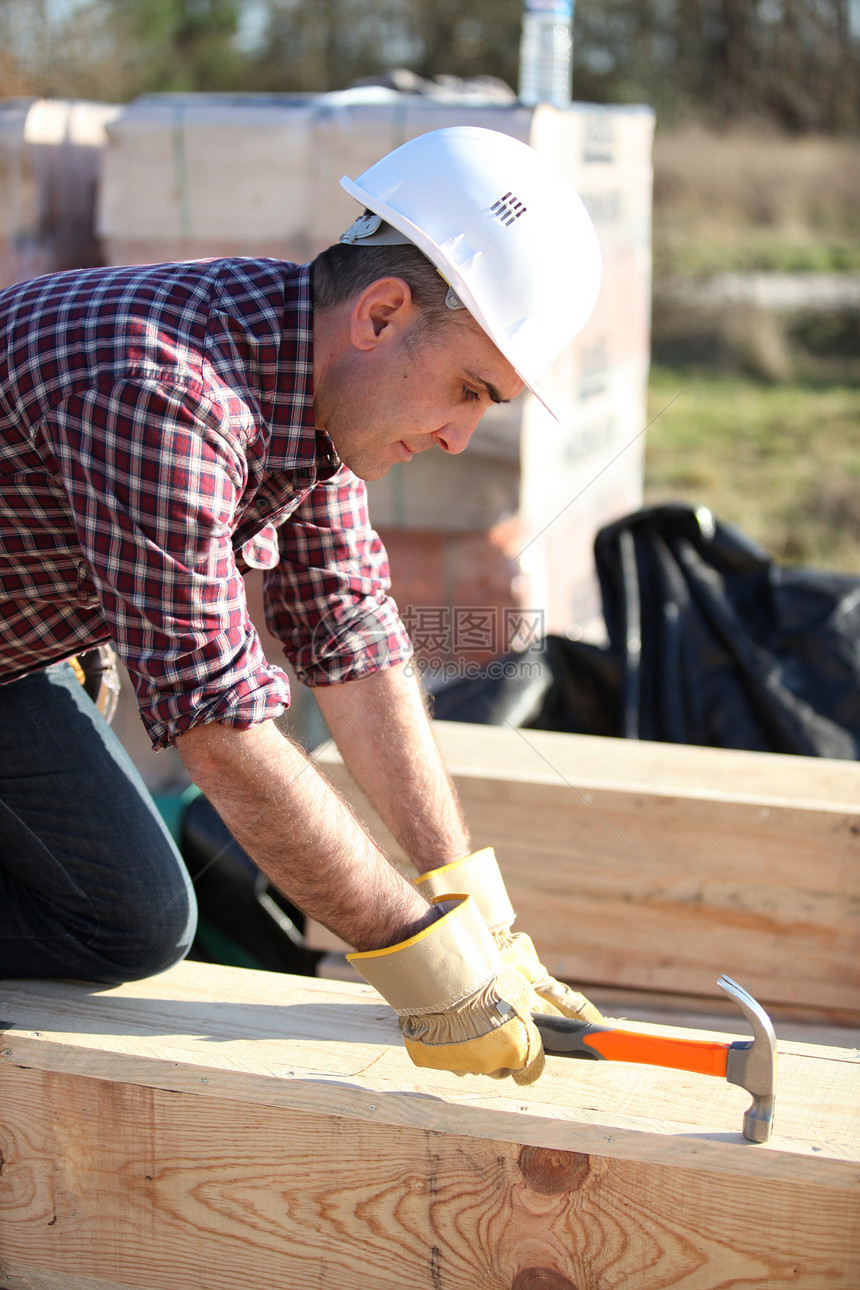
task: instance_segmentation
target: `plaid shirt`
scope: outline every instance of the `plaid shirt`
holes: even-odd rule
[[[195,725],[214,720],[243,729],[280,713],[290,700],[285,673],[267,661],[247,611],[242,570],[263,567],[267,622],[302,679],[312,685],[349,681],[406,659],[412,648],[388,593],[388,559],[367,518],[365,485],[337,461],[330,440],[314,428],[309,267],[264,260],[222,260],[55,274],[0,291],[0,682],[9,680],[111,638],[132,676],[142,716],[155,748]]]

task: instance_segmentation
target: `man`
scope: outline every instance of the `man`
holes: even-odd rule
[[[113,640],[132,677],[143,720],[155,747],[174,744],[193,778],[258,865],[291,901],[357,947],[354,964],[399,1012],[407,1046],[417,1064],[535,1079],[543,1059],[531,1010],[588,1011],[585,999],[546,977],[529,938],[511,933],[513,915],[491,851],[471,855],[465,823],[436,749],[410,661],[410,645],[388,592],[386,557],[367,520],[365,483],[430,447],[462,452],[484,411],[529,387],[591,312],[601,274],[594,231],[578,198],[532,149],[496,132],[460,127],[421,135],[345,186],[366,209],[341,241],[310,265],[234,260],[76,272],[37,279],[0,292],[0,470],[4,474],[0,510],[0,976],[77,976],[111,983],[161,970],[188,952],[196,913],[187,873],[127,758],[63,660],[106,639]],[[266,568],[267,620],[302,678],[311,686],[348,766],[424,877],[415,886],[395,869],[306,757],[273,723],[290,700],[286,676],[265,658],[245,606],[242,567]]]

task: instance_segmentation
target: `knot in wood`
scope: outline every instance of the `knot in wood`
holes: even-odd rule
[[[552,1269],[539,1267],[518,1270],[511,1284],[511,1290],[579,1290],[574,1282],[560,1273]]]
[[[545,1148],[526,1146],[520,1152],[518,1165],[525,1182],[533,1190],[544,1195],[555,1195],[575,1190],[583,1185],[589,1173],[588,1157],[582,1154]]]

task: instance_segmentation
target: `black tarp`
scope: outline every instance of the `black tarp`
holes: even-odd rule
[[[435,717],[677,743],[854,759],[860,754],[860,577],[811,569],[779,567],[763,548],[707,510],[679,503],[643,509],[600,530],[593,548],[608,641],[603,647],[551,636],[529,651],[499,660],[484,679],[455,681],[434,696]]]

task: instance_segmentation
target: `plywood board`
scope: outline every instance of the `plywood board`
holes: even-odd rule
[[[109,990],[65,983],[1,983],[0,1010],[5,1022],[0,1049],[0,1270],[3,1284],[64,1290],[132,1286],[155,1290],[233,1290],[237,1278],[258,1290],[310,1287],[481,1290],[606,1290],[607,1286],[668,1287],[849,1287],[860,1274],[860,1066],[853,1052],[790,1044],[782,1054],[776,1137],[764,1147],[747,1143],[739,1130],[747,1095],[715,1079],[652,1068],[554,1060],[533,1088],[416,1070],[405,1055],[393,1015],[368,987],[186,963],[156,978]]]
[[[9,983],[0,989],[0,1008],[15,1018],[2,1043],[3,1201],[0,1217],[5,1284],[26,1286],[228,1287],[238,1274],[255,1287],[391,1287],[594,1287],[614,1284],[708,1286],[850,1284],[857,1267],[857,1065],[848,1055],[809,1049],[784,1054],[780,1136],[771,1146],[755,1148],[739,1137],[737,1115],[746,1095],[701,1076],[556,1061],[533,1090],[415,1071],[402,1050],[392,1016],[369,989],[187,964],[156,979],[106,992],[68,985]]]
[[[518,918],[516,926],[532,935],[550,972],[568,981],[712,995],[718,976],[727,971],[762,1001],[839,1012],[855,1023],[860,1015],[860,765],[855,763],[439,722],[434,728],[463,802],[475,847],[494,845]],[[349,798],[394,859],[407,863],[329,744],[318,751],[317,762]],[[313,924],[308,933],[311,945],[325,950],[343,948],[335,938]]]

